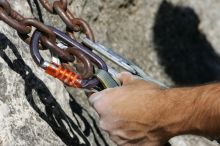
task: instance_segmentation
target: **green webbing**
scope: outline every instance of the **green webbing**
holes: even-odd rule
[[[98,69],[96,72],[96,75],[95,75],[99,80],[105,88],[113,88],[119,86],[119,85],[111,75],[107,72],[103,70]]]

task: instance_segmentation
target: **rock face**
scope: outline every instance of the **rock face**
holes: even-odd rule
[[[197,55],[202,49],[204,53],[209,52],[206,58],[205,55],[197,56],[197,59],[203,59],[216,58],[210,63],[218,66],[218,56],[215,52],[220,53],[219,43],[220,17],[218,11],[220,7],[220,2],[217,0],[201,1],[191,0],[144,0],[140,1],[130,0],[116,0],[112,1],[108,0],[71,0],[69,7],[74,14],[87,20],[91,26],[96,36],[96,40],[109,47],[111,47],[139,65],[148,73],[153,77],[169,85],[185,85],[209,82],[215,80],[219,80],[219,76],[215,74],[218,70],[210,67],[208,63],[191,60],[185,56],[192,55]],[[114,146],[106,134],[98,128],[97,121],[98,117],[94,110],[90,107],[86,97],[83,92],[75,89],[67,88],[59,81],[45,74],[41,69],[36,66],[31,57],[28,45],[22,42],[15,31],[4,23],[0,22],[0,83],[0,145],[5,146],[48,145],[87,145],[98,146],[109,145]],[[18,1],[9,1],[13,8],[26,17],[34,17],[39,19],[48,25],[54,26],[62,30],[65,26],[59,17],[51,15],[42,8],[37,0],[20,0]],[[210,145],[219,145],[204,138],[189,136],[185,136],[172,139],[171,142],[173,146],[192,146],[197,145],[201,146]],[[206,73],[207,68],[212,73],[212,78]],[[189,36],[192,36],[196,43],[192,42]],[[175,14],[179,14],[178,20]],[[172,54],[168,52],[177,52]],[[190,67],[192,63],[194,68]],[[204,65],[206,68],[200,68]],[[48,54],[45,50],[43,53]],[[181,60],[182,53],[184,54]]]

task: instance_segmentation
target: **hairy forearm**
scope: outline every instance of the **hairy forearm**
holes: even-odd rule
[[[157,146],[165,144],[169,139],[177,135],[190,134],[200,135],[214,138],[220,136],[220,84],[212,84],[204,86],[183,88],[178,88],[162,89],[158,86],[142,80],[139,80],[130,74],[124,73],[119,76],[119,78],[122,83],[121,87],[105,90],[94,94],[90,97],[90,101],[100,116],[100,127],[109,133],[114,142],[119,145],[142,145]]]
[[[179,120],[179,125],[177,124],[179,128],[174,128],[174,132],[178,133],[179,134],[194,134],[206,136],[216,137],[220,137],[220,84],[212,84],[208,85],[196,87],[184,88],[177,88],[169,89],[166,91],[166,95],[174,104],[170,107],[175,109],[173,114],[176,116],[180,116],[181,122]]]

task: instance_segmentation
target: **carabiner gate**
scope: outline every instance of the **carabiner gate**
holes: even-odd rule
[[[66,69],[60,65],[55,64],[44,60],[39,51],[39,42],[42,34],[37,29],[33,34],[30,45],[31,53],[32,57],[36,63],[38,65],[46,71],[46,72],[54,77],[59,79],[68,85],[77,88],[86,88],[88,89],[98,87],[96,86],[100,83],[99,80],[95,77],[94,77],[90,79],[81,79],[81,76],[76,74],[76,73],[67,69]],[[54,28],[52,28],[52,29],[60,40],[69,45],[69,52],[71,49],[75,49],[79,51],[83,54],[94,64],[100,69],[107,71],[108,71],[108,69],[106,63],[98,56],[94,53],[92,52],[84,46],[79,43],[68,36],[64,33]]]

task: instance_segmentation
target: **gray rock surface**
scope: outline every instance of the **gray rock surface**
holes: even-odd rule
[[[97,122],[98,116],[90,106],[83,92],[75,89],[67,88],[59,81],[47,75],[35,65],[30,55],[29,47],[21,41],[14,30],[2,22],[0,22],[0,82],[0,145],[4,146],[49,145],[59,146],[69,144],[75,145],[87,142],[93,146],[98,145],[114,145],[103,131],[99,131]],[[164,67],[160,65],[155,49],[153,29],[156,15],[163,0],[144,0],[140,1],[136,0],[79,0],[72,0],[69,7],[76,16],[86,19],[90,24],[96,36],[96,40],[124,55],[139,65],[149,74],[153,77],[169,85],[173,85],[172,81],[164,71]],[[220,7],[220,1],[216,0],[204,0],[200,1],[192,0],[170,0],[171,4],[180,6],[193,8],[199,17],[201,22],[199,28],[202,32],[206,34],[207,38],[214,47],[219,54],[220,52],[220,37],[218,32],[220,31],[220,15],[218,11]],[[32,17],[41,18],[46,24],[58,27],[60,29],[64,29],[64,25],[58,17],[48,14],[40,5],[40,11],[43,16],[39,16],[38,5],[37,1],[31,0],[20,0],[18,1],[10,1],[11,5],[22,14],[26,17]],[[189,136],[185,136],[171,139],[172,146],[212,146],[219,145],[215,142],[211,142],[204,138]]]

